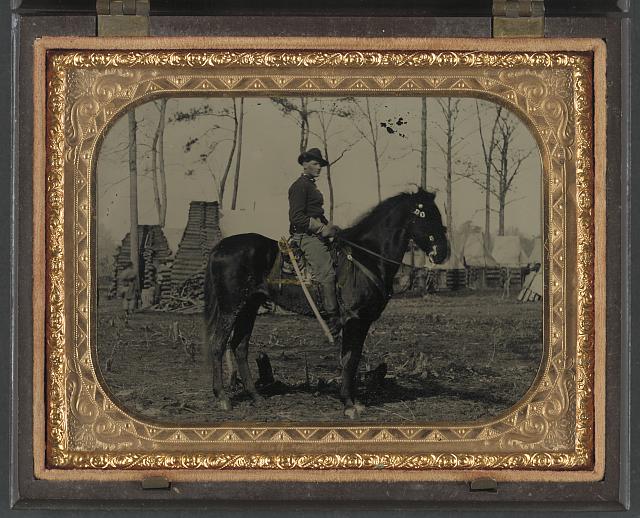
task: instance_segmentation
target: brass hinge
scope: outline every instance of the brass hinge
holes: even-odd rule
[[[544,37],[544,0],[493,0],[493,37],[515,38],[518,37]]]
[[[98,17],[98,36],[149,36],[149,6],[150,0],[96,0],[96,9]]]

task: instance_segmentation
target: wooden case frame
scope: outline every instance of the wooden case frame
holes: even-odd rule
[[[588,67],[581,60],[572,73],[577,81],[587,80],[575,103],[583,105],[584,146],[577,150],[577,187],[575,251],[563,248],[557,253],[577,265],[578,278],[577,303],[569,309],[584,318],[575,329],[583,339],[583,356],[576,354],[578,378],[585,390],[576,392],[584,420],[576,419],[576,448],[567,456],[538,452],[497,456],[482,452],[461,456],[453,451],[435,452],[426,456],[381,449],[363,452],[321,453],[310,459],[309,453],[283,456],[232,454],[214,456],[178,449],[155,455],[130,451],[119,454],[66,449],[68,427],[55,424],[68,400],[56,398],[64,382],[56,376],[57,358],[66,343],[51,322],[59,322],[53,302],[67,300],[64,277],[51,274],[52,258],[60,258],[54,244],[64,243],[66,223],[51,215],[67,214],[68,195],[61,188],[65,172],[58,167],[62,142],[55,139],[55,125],[46,126],[39,115],[47,102],[64,102],[64,95],[56,98],[56,66],[90,66],[89,62],[105,64],[100,48],[109,48],[116,61],[125,56],[116,66],[130,66],[138,57],[132,58],[132,50],[145,51],[148,41],[51,40],[44,40],[37,45],[34,72],[36,77],[34,211],[34,315],[48,313],[49,323],[44,330],[34,317],[34,422],[33,445],[36,480],[136,480],[161,473],[173,481],[206,481],[222,485],[236,481],[270,482],[274,480],[335,483],[353,481],[365,484],[395,482],[466,481],[485,476],[508,482],[560,480],[586,483],[602,481],[605,468],[605,320],[606,267],[602,258],[605,242],[605,163],[604,44],[594,40],[558,40],[509,42],[511,65],[528,60],[530,64],[569,63],[564,56],[587,57]],[[483,53],[496,56],[505,51],[503,42],[450,40],[366,40],[316,40],[311,44],[302,40],[273,39],[267,43],[226,38],[222,40],[163,40],[164,56],[178,56],[187,49],[198,54],[202,66],[216,49],[226,56],[232,50],[255,58],[271,52],[302,63],[310,57],[316,65],[319,54],[341,55],[344,62],[361,59],[387,59],[395,53],[394,59],[428,59],[437,64],[437,53],[449,64],[459,56],[472,61]],[[48,50],[59,61],[49,61],[47,86],[42,79]],[[146,49],[146,56],[163,55],[157,41]],[[49,344],[47,356],[37,353],[45,341]],[[87,217],[80,211],[70,211],[77,218]],[[82,200],[76,197],[73,202],[81,208]]]

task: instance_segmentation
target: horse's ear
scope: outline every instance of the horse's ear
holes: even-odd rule
[[[433,202],[435,199],[435,193],[433,192],[428,191],[421,186],[417,184],[413,184],[416,186],[416,194],[420,196],[425,197],[428,201]]]

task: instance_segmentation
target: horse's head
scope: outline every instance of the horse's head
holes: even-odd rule
[[[410,221],[409,230],[410,236],[413,240],[421,249],[427,253],[431,261],[436,264],[440,264],[447,260],[449,253],[449,244],[447,236],[447,228],[443,226],[441,214],[435,202],[435,194],[418,187],[418,192],[411,196],[410,207],[412,214]]]

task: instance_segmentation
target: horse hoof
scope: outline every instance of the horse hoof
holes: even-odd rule
[[[355,407],[348,407],[350,408],[345,408],[344,413],[345,416],[352,420],[355,420],[359,415],[359,414]]]
[[[264,398],[260,395],[256,393],[257,394],[252,394],[252,397],[254,404],[259,405],[265,402]]]
[[[364,413],[366,408],[364,404],[358,401],[354,403],[354,407],[359,415],[363,413]]]
[[[227,398],[223,398],[225,399],[220,399],[220,405],[221,409],[225,411],[229,411],[232,410],[232,406],[231,401]]]

